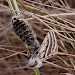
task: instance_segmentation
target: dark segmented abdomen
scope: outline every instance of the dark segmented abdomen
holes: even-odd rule
[[[23,42],[24,42],[29,46],[35,50],[36,49],[37,49],[36,43],[35,42],[34,37],[31,30],[27,24],[24,24],[26,23],[22,20],[18,20],[20,19],[17,20],[14,22],[13,23],[14,30],[16,34],[20,37],[20,40],[21,38]]]

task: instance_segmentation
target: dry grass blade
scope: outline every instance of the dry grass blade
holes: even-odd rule
[[[56,39],[54,31],[51,31],[51,29],[45,38],[40,48],[41,48],[39,52],[39,56],[42,56],[41,58],[48,59],[54,56],[57,55],[57,52],[58,52],[58,44],[57,44],[57,40]],[[45,45],[44,45],[45,44]],[[45,47],[45,48],[44,48]],[[41,55],[40,55],[41,54]],[[43,55],[43,56],[42,55]]]
[[[17,0],[19,7],[22,12],[22,13],[24,16],[24,20],[28,21],[29,25],[33,27],[32,28],[35,32],[36,36],[38,40],[41,45],[38,51],[38,55],[36,51],[35,54],[35,58],[36,56],[40,58],[39,60],[42,60],[39,62],[44,62],[43,65],[40,70],[41,74],[42,75],[75,75],[75,10],[75,1],[73,0],[32,0]],[[26,48],[25,47],[25,43],[23,43],[21,39],[17,36],[16,35],[13,31],[11,20],[11,13],[6,0],[0,0],[0,75],[33,75],[33,72],[32,74],[31,70],[26,69],[26,61],[27,53],[28,49]],[[44,30],[45,28],[45,32]],[[45,67],[45,71],[44,69]]]

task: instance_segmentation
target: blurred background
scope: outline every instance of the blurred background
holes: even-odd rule
[[[54,28],[52,29],[57,30],[56,36],[58,44],[58,50],[59,50],[57,55],[47,60],[47,62],[43,63],[43,65],[39,70],[41,75],[75,75],[75,0],[17,0],[18,4],[19,7],[21,12],[20,13],[24,15],[24,19],[29,23],[30,27],[32,27],[34,34],[39,42],[41,44],[47,32],[48,31],[44,31],[44,29],[51,29],[48,27]],[[26,59],[27,55],[26,53],[27,49],[25,48],[25,44],[19,38],[15,33],[13,29],[12,20],[12,14],[10,8],[9,8],[7,0],[0,0],[0,75],[34,75],[34,74],[33,70],[21,68],[20,70],[19,67],[23,67],[26,66]]]

